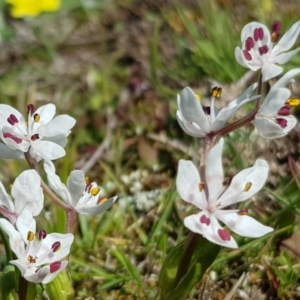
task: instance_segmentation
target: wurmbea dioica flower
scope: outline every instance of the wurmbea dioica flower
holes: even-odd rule
[[[224,127],[228,119],[230,119],[240,107],[248,102],[258,98],[260,96],[250,96],[257,86],[256,83],[252,85],[238,97],[220,110],[214,107],[215,99],[221,97],[221,88],[214,88],[212,94],[210,101],[210,106],[206,107],[203,107],[198,99],[196,94],[188,87],[184,88],[180,95],[177,96],[178,107],[177,118],[179,124],[186,133],[192,136],[200,138],[205,137],[208,133],[216,131]]]
[[[41,186],[41,179],[38,173],[34,170],[26,170],[19,175],[14,182],[11,191],[12,196],[14,199],[13,203],[11,196],[7,194],[5,189],[2,183],[0,181],[0,211],[3,215],[9,219],[12,224],[15,224],[17,219],[25,210],[29,210],[33,216],[37,216],[41,211],[43,207],[44,199],[44,195]]]
[[[279,138],[288,134],[290,130],[294,128],[297,123],[297,119],[291,115],[291,108],[300,104],[300,100],[296,98],[290,98],[291,92],[290,90],[283,87],[290,83],[293,78],[300,73],[300,68],[294,69],[288,72],[273,85],[270,90],[264,101],[255,116],[254,124],[257,129],[258,133],[263,137],[272,139]]]
[[[9,237],[9,241],[11,249],[16,255],[18,259],[10,261],[11,264],[15,265],[19,268],[22,275],[26,280],[35,283],[41,283],[46,284],[53,280],[57,274],[63,270],[67,265],[69,261],[61,261],[69,254],[71,245],[74,239],[74,235],[69,233],[67,234],[53,233],[47,234],[45,230],[40,230],[36,235],[36,222],[28,210],[26,213],[21,215],[17,220],[16,225],[17,229],[9,222],[5,219],[0,219],[0,225]]]
[[[202,235],[210,241],[225,247],[234,248],[238,247],[237,243],[228,230],[223,228],[219,223],[218,219],[230,229],[241,236],[254,238],[262,236],[272,231],[273,228],[263,225],[248,215],[246,209],[232,209],[224,210],[223,208],[245,200],[250,198],[262,188],[267,178],[269,169],[266,161],[259,159],[255,162],[254,166],[246,169],[234,176],[228,188],[224,187],[224,179],[222,161],[222,150],[224,142],[222,138],[209,152],[206,168],[206,182],[202,182],[199,174],[194,164],[190,161],[180,160],[176,182],[177,190],[182,199],[194,205],[202,211],[184,218],[184,224],[189,230]],[[208,190],[208,199],[206,196],[204,189],[205,184]]]
[[[49,104],[42,106],[35,111],[32,104],[28,105],[27,109],[28,117],[27,123],[21,113],[9,105],[4,104],[0,104],[0,137],[5,144],[0,144],[0,157],[5,158],[17,159],[24,158],[24,152],[30,151],[31,156],[38,160],[42,159],[51,160],[57,159],[63,157],[65,154],[63,147],[65,147],[70,130],[75,124],[75,119],[67,115],[60,115],[53,118],[56,112],[56,108],[54,104]]]
[[[61,182],[60,178],[56,175],[55,170],[54,164],[50,161],[44,161],[44,168],[47,175],[48,181],[50,188],[60,196],[68,205],[73,207],[78,213],[85,215],[97,215],[109,209],[117,198],[116,196],[109,198],[101,195],[101,190],[95,182],[87,183],[85,177],[84,172],[80,170],[75,170],[71,172],[68,178],[67,182],[67,186]]]
[[[266,26],[257,22],[252,22],[246,25],[242,30],[241,34],[242,48],[236,46],[235,53],[235,57],[239,64],[254,71],[261,69],[263,82],[280,75],[284,69],[276,64],[283,64],[289,61],[300,49],[298,48],[289,52],[285,52],[293,46],[298,37],[300,30],[300,21],[298,21],[285,33],[277,44],[273,48],[273,42],[277,42],[280,32],[281,26],[279,22],[274,22],[272,33],[272,35]]]

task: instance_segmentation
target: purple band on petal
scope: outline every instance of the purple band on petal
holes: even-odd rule
[[[7,133],[3,133],[4,138],[9,138],[16,142],[17,144],[21,144],[22,143],[22,139],[15,136],[10,133],[6,132]]]

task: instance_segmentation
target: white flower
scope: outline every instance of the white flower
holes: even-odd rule
[[[296,75],[300,73],[300,68],[294,69],[288,72],[273,85],[261,106],[255,116],[254,124],[258,132],[262,137],[271,139],[278,138],[284,136],[289,133],[289,131],[295,127],[297,123],[297,119],[291,115],[291,107],[299,104],[299,100],[294,98],[289,99],[291,93],[289,89],[283,87],[291,82],[291,81]]]
[[[184,131],[191,136],[201,138],[212,132],[214,132],[224,127],[228,119],[232,117],[239,108],[246,103],[260,97],[258,96],[249,97],[257,85],[256,83],[252,85],[242,94],[219,111],[214,105],[215,99],[216,98],[213,92],[209,107],[203,107],[192,89],[188,87],[184,88],[180,95],[177,98],[178,105],[177,118],[179,124]]]
[[[228,188],[224,188],[224,179],[222,163],[222,150],[224,142],[222,138],[209,152],[206,168],[206,182],[202,182],[199,174],[194,164],[190,161],[180,160],[177,178],[176,180],[177,190],[182,199],[194,205],[202,211],[184,218],[184,224],[189,230],[202,235],[210,241],[219,245],[231,248],[238,248],[237,243],[228,230],[220,226],[218,219],[230,229],[241,236],[254,238],[262,236],[272,231],[271,227],[265,226],[260,223],[251,217],[247,216],[247,209],[232,209],[224,210],[223,208],[245,200],[251,197],[262,188],[267,178],[269,169],[265,160],[258,159],[253,167],[245,169],[234,176]],[[209,195],[207,199],[204,188],[205,184]]]
[[[5,189],[2,183],[0,181],[0,211],[3,215],[9,219],[12,224],[15,224],[17,219],[25,210],[29,210],[33,216],[37,216],[43,208],[44,199],[44,195],[41,186],[41,179],[38,173],[34,170],[26,170],[19,175],[14,182],[11,191],[12,196],[14,199],[13,203],[11,196],[7,194]]]
[[[75,125],[76,120],[67,115],[59,115],[53,119],[56,111],[55,105],[49,104],[40,107],[34,112],[34,105],[28,105],[28,119],[27,123],[21,113],[9,105],[4,104],[0,104],[0,137],[5,144],[0,144],[0,157],[17,159],[24,158],[24,153],[30,150],[31,156],[38,160],[42,159],[53,160],[65,156],[65,151],[63,148],[67,142],[67,137],[70,133],[70,129]]]
[[[242,30],[241,34],[242,48],[236,46],[235,53],[235,57],[239,64],[254,71],[261,69],[263,81],[266,81],[281,74],[283,70],[283,68],[275,64],[284,64],[290,60],[300,49],[298,48],[289,52],[285,52],[293,46],[298,37],[300,30],[300,21],[298,21],[285,33],[277,44],[273,48],[272,36],[266,26],[257,22],[252,22],[246,25]],[[275,29],[273,33],[277,39],[279,33]]]
[[[74,239],[73,234],[67,234],[53,233],[47,234],[44,230],[40,230],[36,236],[36,223],[29,211],[26,212],[26,213],[19,217],[16,224],[17,230],[15,228],[12,224],[5,219],[0,219],[0,225],[9,237],[9,242],[11,248],[18,258],[9,262],[18,267],[23,277],[30,282],[47,284],[54,279],[56,275],[66,267],[68,263],[67,261],[60,261],[69,254],[71,245]]]
[[[84,172],[80,170],[75,170],[71,172],[69,177],[67,181],[67,186],[62,183],[59,177],[55,172],[55,168],[54,164],[50,161],[44,161],[44,168],[47,175],[48,181],[50,188],[58,194],[68,205],[73,207],[78,213],[86,215],[97,215],[109,209],[117,198],[117,196],[110,198],[101,195],[101,190],[94,181],[88,185],[86,182]]]

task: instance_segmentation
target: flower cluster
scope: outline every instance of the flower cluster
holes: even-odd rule
[[[49,104],[42,106],[36,110],[30,103],[27,108],[27,122],[19,111],[6,104],[0,104],[0,137],[3,142],[0,146],[0,157],[7,159],[26,159],[30,165],[33,160],[36,166],[40,160],[44,160],[44,170],[48,177],[49,185],[63,201],[58,198],[58,202],[69,214],[69,222],[76,222],[76,213],[87,215],[97,215],[109,209],[118,197],[106,198],[96,183],[87,183],[83,172],[79,170],[71,171],[66,187],[55,172],[53,161],[66,155],[64,148],[67,143],[67,138],[75,124],[75,119],[67,115],[60,115],[55,117],[56,109],[55,105]],[[62,260],[68,256],[74,237],[71,230],[67,234],[51,233],[47,234],[45,230],[41,230],[36,233],[36,222],[34,218],[40,214],[44,207],[44,196],[42,186],[42,179],[35,169],[30,169],[23,172],[17,177],[11,189],[11,197],[6,191],[2,183],[0,181],[0,212],[6,219],[0,217],[0,225],[8,236],[11,249],[18,258],[9,262],[19,268],[23,277],[28,281],[46,284],[52,281],[59,272],[66,268],[69,260]]]
[[[274,22],[271,33],[264,24],[253,22],[246,25],[241,32],[242,47],[235,50],[236,60],[243,66],[252,70],[261,72],[259,82],[253,84],[249,87],[238,97],[222,108],[215,107],[215,102],[221,95],[221,88],[213,88],[209,106],[202,105],[197,96],[190,87],[184,88],[177,100],[178,104],[177,119],[180,126],[187,134],[199,138],[204,138],[202,169],[201,177],[196,167],[191,161],[180,160],[176,184],[178,192],[182,199],[196,206],[201,212],[188,216],[184,220],[184,225],[191,231],[201,235],[212,242],[230,248],[236,248],[237,244],[230,231],[245,237],[260,237],[272,231],[271,227],[263,225],[248,215],[248,209],[243,208],[223,209],[250,198],[261,189],[267,180],[268,172],[268,163],[264,160],[258,159],[253,166],[240,172],[234,176],[229,186],[225,185],[222,163],[222,150],[224,142],[222,137],[252,122],[261,137],[271,139],[279,138],[288,134],[297,125],[297,120],[292,114],[292,108],[300,104],[300,99],[291,96],[291,91],[287,87],[300,72],[300,68],[294,69],[286,73],[274,84],[270,88],[266,96],[262,95],[262,88],[266,81],[280,75],[284,69],[276,64],[285,64],[298,52],[300,48],[287,52],[294,44],[300,33],[300,21],[298,21],[279,39],[281,27],[280,22]],[[229,121],[242,106],[247,103],[254,103],[253,111],[241,119],[230,123]],[[225,229],[221,224],[227,225]]]

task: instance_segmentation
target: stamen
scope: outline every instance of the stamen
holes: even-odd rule
[[[208,106],[203,106],[203,109],[206,114],[206,115],[210,115],[211,111],[210,107]]]
[[[53,251],[54,252],[56,252],[60,250],[61,248],[61,243],[58,241],[54,243],[53,244],[51,248]]]
[[[212,96],[216,98],[220,98],[222,93],[222,88],[220,87],[214,87],[212,90]]]
[[[85,191],[89,193],[90,193],[91,187],[92,189],[92,184],[88,184],[86,187]]]
[[[196,96],[199,101],[201,101],[201,97],[199,93],[195,93]]]
[[[22,139],[15,136],[10,133],[6,132],[8,133],[3,133],[3,137],[5,138],[9,138],[11,139],[18,144],[21,144],[22,143]]]
[[[252,183],[251,182],[247,182],[244,188],[244,192],[245,192],[249,191],[252,185]]]
[[[89,177],[85,177],[85,181],[87,185],[90,184],[90,181]]]
[[[34,141],[38,139],[39,139],[39,134],[35,134],[31,136],[31,140]]]
[[[35,238],[35,234],[31,231],[28,231],[27,238],[27,239],[29,242],[33,240]]]
[[[35,121],[36,123],[40,121],[40,115],[38,114],[34,114],[33,119],[34,119],[34,123]]]
[[[295,97],[291,98],[286,101],[287,104],[293,107],[298,106],[300,105],[300,99]]]
[[[245,59],[249,61],[253,60],[252,59],[252,56],[251,55],[247,50],[243,50],[243,54]]]
[[[35,109],[33,104],[29,104],[27,107],[27,114],[32,114],[33,113]]]
[[[200,219],[200,222],[207,225],[207,226],[210,225],[211,220],[204,215],[202,215]]]
[[[95,187],[90,190],[91,195],[95,196],[100,192],[100,188],[99,187]]]
[[[53,273],[60,269],[60,268],[62,264],[62,263],[61,261],[57,261],[55,262],[54,262],[49,265],[50,269],[50,273]]]
[[[40,230],[39,233],[39,240],[42,240],[46,238],[47,234],[45,230]]]
[[[277,42],[280,36],[281,27],[281,23],[278,21],[274,21],[272,28],[271,39],[273,43]]]
[[[219,235],[222,240],[226,241],[230,241],[231,237],[230,233],[225,229],[219,229],[218,232]]]
[[[239,215],[248,215],[248,209],[247,208],[243,208],[241,209],[236,213]]]
[[[283,128],[287,127],[287,120],[283,118],[277,118],[276,121],[277,125],[278,124]]]
[[[203,182],[199,183],[198,187],[200,192],[202,192],[205,186],[205,184],[206,183]]]
[[[36,263],[36,259],[34,258],[30,255],[29,255],[27,259],[28,262],[32,263]]]
[[[97,204],[102,204],[106,202],[107,202],[108,198],[106,197],[100,197],[97,202]]]

